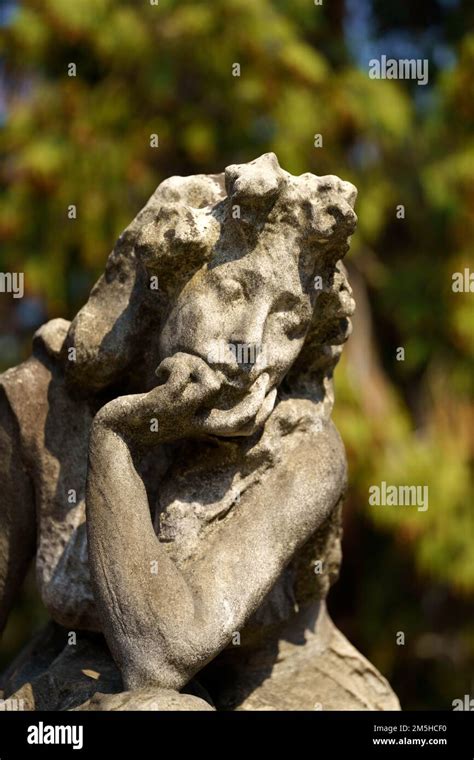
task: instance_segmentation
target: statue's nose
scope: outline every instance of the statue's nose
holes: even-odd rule
[[[231,330],[227,334],[224,344],[219,341],[218,359],[219,367],[229,378],[240,379],[244,385],[251,384],[264,368],[263,342],[266,318],[269,309],[263,303],[258,306],[253,303],[248,305],[247,309],[240,312],[241,320],[234,320]]]
[[[253,320],[249,320],[245,317],[237,330],[234,331],[228,343],[229,352],[234,358],[240,373],[255,374],[255,369],[257,364],[261,365],[263,340],[267,310],[262,307],[254,316]]]

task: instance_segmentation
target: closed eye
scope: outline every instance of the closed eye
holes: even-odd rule
[[[273,322],[273,324],[278,325],[278,329],[282,331],[290,340],[298,339],[305,336],[309,324],[309,320],[303,316],[300,309],[298,310],[287,310],[273,311],[269,316],[269,322]]]
[[[227,279],[223,280],[219,280],[217,283],[217,288],[220,295],[233,301],[242,299],[245,295],[244,289],[242,285],[239,281],[231,279]]]
[[[272,307],[271,312],[286,312],[295,310],[299,311],[302,304],[300,298],[291,293],[284,293],[275,301]]]

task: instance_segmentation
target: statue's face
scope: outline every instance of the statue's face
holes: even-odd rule
[[[312,295],[303,288],[296,260],[286,252],[264,251],[259,248],[241,258],[200,270],[186,285],[175,302],[162,330],[160,347],[162,359],[179,352],[197,355],[206,361],[223,379],[223,408],[228,408],[257,389],[264,387],[266,396],[279,384],[301,349],[312,315]]]

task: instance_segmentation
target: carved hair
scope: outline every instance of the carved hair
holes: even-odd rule
[[[274,154],[268,153],[248,164],[228,166],[223,175],[198,175],[187,177],[171,177],[160,184],[146,205],[120,237],[108,259],[104,273],[92,290],[88,301],[72,322],[63,349],[76,348],[76,362],[65,362],[69,379],[80,385],[98,390],[114,382],[134,361],[145,336],[159,334],[160,322],[179,291],[194,273],[206,263],[213,266],[225,252],[225,230],[232,225],[249,247],[261,232],[286,234],[294,243],[289,255],[297,255],[301,274],[309,288],[314,286],[317,294],[313,317],[303,348],[283,383],[288,393],[301,393],[317,384],[322,400],[327,393],[332,373],[350,331],[350,319],[354,306],[342,259],[349,247],[348,240],[355,228],[356,218],[353,208],[356,196],[356,187],[333,176],[317,177],[309,173],[295,177],[281,169]],[[150,276],[158,277],[159,293],[150,291]]]

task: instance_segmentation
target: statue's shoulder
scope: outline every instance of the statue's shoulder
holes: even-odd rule
[[[30,357],[18,365],[0,374],[0,406],[3,416],[13,417],[16,423],[20,437],[24,441],[29,439],[44,421],[48,406],[48,390],[53,375],[61,375],[61,349],[70,323],[62,319],[54,319],[44,324],[35,334],[33,338],[33,350]]]
[[[33,337],[33,355],[43,360],[47,357],[54,362],[61,362],[61,353],[71,322],[61,318],[56,318],[47,322],[36,331]]]

